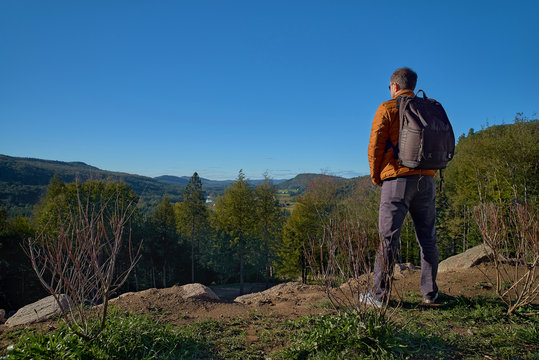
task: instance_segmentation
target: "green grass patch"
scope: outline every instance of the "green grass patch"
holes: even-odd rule
[[[204,342],[177,332],[171,327],[160,324],[146,316],[127,314],[123,314],[115,311],[110,314],[106,327],[95,340],[87,342],[72,332],[64,323],[54,332],[46,335],[30,332],[23,333],[12,351],[8,353],[6,360],[21,359],[44,359],[127,359],[198,359],[211,358],[211,346]]]
[[[518,313],[513,315],[507,315],[505,305],[493,298],[477,297],[472,299],[463,297],[445,298],[438,307],[427,307],[417,304],[407,304],[398,311],[399,322],[405,324],[410,333],[421,334],[421,333],[430,334],[446,344],[447,348],[452,350],[453,358],[448,354],[441,358],[474,359],[494,358],[499,359],[538,359],[539,349],[539,315],[528,316],[524,314],[537,312],[537,306],[530,306],[520,309]]]
[[[368,312],[363,314],[353,311],[343,311],[333,315],[326,315],[319,317],[307,317],[294,323],[295,331],[293,335],[294,340],[289,348],[283,350],[275,355],[280,359],[292,359],[296,360],[321,359],[327,360],[334,359],[391,359],[410,358],[418,354],[423,358],[436,358],[442,355],[446,350],[445,344],[432,335],[418,334],[411,333],[395,322],[388,321],[386,317],[375,312]]]

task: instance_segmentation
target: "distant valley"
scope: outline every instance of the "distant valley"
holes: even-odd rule
[[[191,176],[177,176],[165,175],[154,178],[119,172],[102,170],[82,162],[65,162],[31,158],[13,157],[5,155],[0,155],[0,206],[5,206],[11,215],[18,215],[29,216],[35,206],[45,194],[48,185],[55,174],[60,177],[62,181],[69,183],[77,180],[83,182],[90,179],[120,181],[124,182],[132,188],[140,197],[140,205],[144,211],[150,211],[160,202],[163,196],[167,195],[172,202],[177,202],[182,200],[183,191]],[[293,202],[296,195],[301,194],[313,180],[319,177],[330,177],[339,182],[351,183],[355,180],[332,176],[317,174],[301,174],[291,179],[272,180],[286,203]],[[212,180],[202,178],[203,187],[208,197],[214,199],[223,194],[224,190],[235,180]],[[255,185],[260,183],[264,180],[250,180],[251,184]]]

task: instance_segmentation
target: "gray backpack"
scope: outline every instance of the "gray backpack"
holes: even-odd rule
[[[452,127],[444,109],[440,103],[433,99],[428,98],[423,90],[419,90],[415,97],[401,96],[397,97],[397,106],[399,110],[400,129],[398,146],[388,144],[394,149],[395,156],[402,165],[412,169],[443,169],[453,157],[455,148],[455,140]],[[416,96],[423,91],[423,97]]]

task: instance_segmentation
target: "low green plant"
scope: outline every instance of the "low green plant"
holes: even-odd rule
[[[10,351],[5,359],[11,360],[14,359],[31,359],[40,360],[60,358],[65,359],[92,359],[92,353],[82,338],[75,334],[64,324],[52,334],[48,335],[42,335],[38,333],[33,333],[29,332],[22,334],[19,343]]]
[[[55,332],[46,335],[29,333],[23,334],[13,350],[8,353],[6,360],[38,359],[93,359],[127,359],[186,359],[207,358],[212,347],[207,344],[181,334],[174,330],[169,326],[164,326],[145,316],[121,313],[114,311],[110,316],[106,326],[97,338],[91,341],[86,341],[80,336],[76,334],[64,323]],[[91,325],[99,327],[97,323]]]
[[[282,351],[281,356],[285,359],[358,359],[367,357],[372,358],[388,359],[393,358],[395,354],[401,353],[404,349],[398,343],[395,335],[398,331],[394,323],[388,321],[385,316],[375,312],[360,314],[356,311],[343,311],[333,315],[325,315],[318,318],[310,317],[299,320],[299,325],[304,327],[304,331],[298,333],[292,346]]]

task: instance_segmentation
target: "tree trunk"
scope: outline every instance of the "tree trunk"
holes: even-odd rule
[[[167,287],[166,280],[166,262],[164,262],[163,265],[163,270],[162,268],[163,274],[163,288],[166,288]]]
[[[21,298],[24,299],[25,297],[25,274],[23,270],[21,278]]]
[[[307,283],[306,263],[305,255],[303,253],[301,256],[301,260],[302,278],[302,283],[305,284]]]
[[[136,268],[134,270],[135,287],[135,291],[138,292],[139,290],[139,285],[137,273]]]
[[[462,252],[466,251],[467,243],[467,214],[466,207],[464,207],[463,213],[464,217],[463,226],[463,237]]]
[[[269,259],[269,242],[267,233],[267,229],[264,231],[266,232],[265,241],[264,248],[265,246],[265,289],[268,289],[269,287],[270,268]]]
[[[244,293],[244,254],[243,244],[241,244],[241,239],[240,241],[239,257],[240,261],[240,295],[243,295]]]
[[[194,283],[195,281],[195,220],[193,216],[191,238],[191,282]]]

